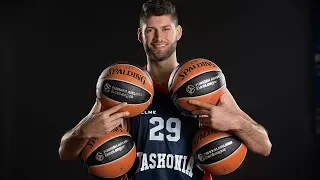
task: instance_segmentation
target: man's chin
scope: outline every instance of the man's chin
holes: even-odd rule
[[[149,59],[155,61],[157,62],[160,62],[166,60],[166,58],[160,57],[153,57]]]
[[[153,51],[150,49],[151,50],[149,54],[148,52],[149,56],[149,58],[154,61],[161,62],[159,61],[163,61],[169,58],[169,57],[174,53],[168,50],[164,51]]]
[[[167,59],[167,55],[165,54],[151,54],[153,55],[149,55],[150,59],[154,60],[155,61],[162,61]]]

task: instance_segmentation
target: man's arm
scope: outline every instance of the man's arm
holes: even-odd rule
[[[197,110],[192,113],[197,114],[208,116],[205,118],[201,118],[200,121],[202,124],[213,128],[219,131],[227,131],[234,134],[241,139],[248,149],[258,154],[266,156],[270,155],[272,145],[269,139],[268,134],[264,127],[260,125],[251,118],[243,111],[242,111],[229,91],[228,89],[220,98],[220,103],[216,106],[210,104],[192,100],[189,102],[202,108],[202,110]]]
[[[265,156],[268,156],[271,152],[272,145],[269,139],[268,134],[265,128],[257,123],[251,118],[243,111],[240,111],[240,115],[234,117],[234,120],[238,121],[234,124],[236,124],[235,128],[231,129],[230,132],[231,132],[240,138],[248,148],[249,149],[254,152]]]
[[[115,128],[119,126],[124,116],[128,116],[130,114],[127,112],[116,112],[125,106],[126,106],[126,103],[122,103],[102,112],[101,109],[101,104],[98,98],[95,104],[89,114],[84,118],[72,129],[67,132],[61,139],[59,150],[60,160],[71,160],[78,159],[81,152],[84,147],[87,143],[90,138],[95,137],[101,137],[110,132]]]
[[[89,138],[84,137],[83,133],[81,131],[81,125],[85,122],[87,118],[85,118],[81,120],[80,123],[63,135],[63,136],[60,143],[59,151],[60,159],[63,160],[74,160],[79,158],[79,155],[82,150],[87,143],[89,139]]]

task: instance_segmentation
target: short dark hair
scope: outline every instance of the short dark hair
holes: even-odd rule
[[[173,21],[176,26],[178,25],[178,18],[175,5],[173,5],[171,1],[165,0],[147,0],[142,6],[142,7],[140,15],[140,26],[144,23],[145,23],[148,18],[152,16],[156,16],[169,15],[171,16]]]

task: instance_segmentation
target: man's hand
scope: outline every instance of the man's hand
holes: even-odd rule
[[[215,105],[194,100],[190,100],[189,103],[198,106],[199,110],[192,111],[194,115],[198,115],[202,116],[199,119],[201,124],[212,128],[218,131],[228,131],[237,136],[244,142],[248,149],[258,154],[266,156],[270,155],[272,145],[269,139],[268,134],[264,127],[256,122],[249,116],[243,111],[240,108],[229,91],[228,91],[221,95],[219,103]]]
[[[237,118],[236,118],[238,115],[236,111],[227,106],[227,104],[222,101],[216,106],[211,104],[202,102],[195,100],[190,100],[189,103],[197,106],[201,109],[200,110],[196,110],[191,113],[194,115],[200,115],[199,119],[201,124],[205,126],[207,126],[219,131],[227,131],[238,128],[237,127]]]
[[[98,98],[95,104],[90,112],[87,116],[85,121],[81,126],[81,136],[85,138],[89,138],[96,137],[96,138],[101,137],[110,132],[115,128],[119,126],[124,117],[129,115],[129,112],[116,112],[127,105],[126,103],[121,103],[111,108],[104,111],[101,111],[101,103]]]
[[[101,137],[110,132],[115,128],[119,126],[124,116],[128,116],[130,114],[127,112],[118,112],[121,108],[126,106],[126,103],[122,103],[104,111],[101,108],[101,102],[97,99],[93,107],[86,117],[85,117],[73,128],[63,135],[61,139],[59,150],[60,159],[67,160],[78,159],[80,153],[89,140],[89,138],[96,137],[96,138]]]

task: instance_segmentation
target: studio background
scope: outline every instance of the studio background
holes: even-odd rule
[[[84,170],[79,161],[60,161],[58,153],[59,143],[63,134],[74,126],[88,113],[95,101],[95,87],[98,76],[110,64],[119,61],[131,61],[144,66],[146,60],[142,45],[137,40],[138,17],[143,0],[125,1],[13,1],[1,3],[0,44],[2,54],[1,63],[1,100],[2,104],[1,133],[1,167],[0,179],[39,179],[66,180],[75,179],[80,180],[93,179]],[[212,60],[222,69],[227,79],[228,87],[242,109],[267,129],[273,146],[270,156],[262,157],[249,152],[244,165],[238,170],[230,175],[213,179],[275,179],[279,177],[286,179],[317,179],[319,170],[314,165],[318,162],[315,126],[312,44],[313,39],[311,18],[317,3],[301,0],[274,0],[264,1],[260,0],[188,1],[176,0],[179,22],[183,28],[183,37],[178,43],[177,53],[179,61],[200,57]]]

